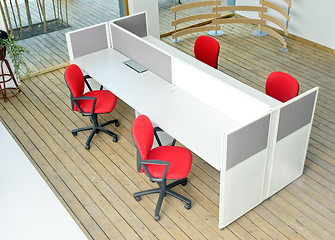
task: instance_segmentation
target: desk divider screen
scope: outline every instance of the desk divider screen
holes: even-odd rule
[[[277,140],[278,141],[299,129],[308,124],[312,121],[314,110],[314,102],[316,101],[317,91],[314,91],[309,94],[281,108],[280,113]]]
[[[226,170],[227,170],[233,167],[246,159],[263,150],[267,147],[268,138],[270,121],[270,114],[234,132],[228,135],[227,144],[227,157]]]
[[[146,14],[147,13],[143,12],[141,13],[129,16],[113,21],[113,23],[130,32],[140,37],[144,37],[148,35],[147,31]]]
[[[72,46],[68,46],[69,54],[71,59],[76,58],[92,53],[105,49],[109,47],[108,40],[107,26],[106,23],[103,23],[86,28],[71,32],[67,34],[67,39],[68,37]]]
[[[307,152],[309,139],[312,126],[313,117],[315,109],[316,101],[318,92],[318,88],[314,88],[283,104],[279,111],[278,128],[277,137],[273,141],[275,142],[273,156],[271,159],[270,168],[268,171],[269,175],[268,186],[265,195],[270,196],[284,187],[302,175]]]
[[[161,51],[144,40],[132,33],[126,30],[115,24],[111,23],[112,41],[113,48],[129,58],[135,61],[157,75],[169,82],[172,83],[172,61],[171,56]]]
[[[257,205],[263,200],[264,182],[266,171],[266,166],[268,158],[268,147],[270,120],[272,112],[270,111],[256,120],[223,136],[221,179],[220,182],[220,208],[219,227],[222,228],[238,218]]]

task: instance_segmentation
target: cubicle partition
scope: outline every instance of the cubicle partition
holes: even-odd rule
[[[219,227],[223,228],[301,175],[304,164],[312,123],[318,88],[313,89],[285,103],[280,102],[199,61],[147,34],[146,26],[147,22],[145,12],[125,17],[103,24],[68,33],[67,38],[71,61],[79,65],[99,82],[140,113],[146,114],[160,127],[220,172],[220,190]],[[147,68],[146,72],[137,72],[122,63],[130,59]],[[100,39],[98,43],[112,40],[101,47],[92,47],[88,36],[95,31]],[[92,49],[88,51],[83,48]]]
[[[67,45],[68,49],[69,55],[70,60],[92,53],[105,49],[110,48],[110,38],[107,23],[102,23],[96,25],[87,27],[82,29],[73,31],[66,34]]]
[[[318,92],[318,88],[316,87],[281,105],[278,110],[278,122],[277,133],[273,141],[275,142],[272,157],[269,161],[269,165],[267,185],[265,198],[269,197],[302,175],[304,166],[313,119]]]
[[[223,135],[222,162],[222,166],[220,183],[220,211],[219,224],[220,228],[226,226],[263,201],[264,182],[266,174],[266,168],[268,156],[269,133],[271,116],[271,111],[265,115],[254,121]]]
[[[101,23],[81,29],[70,32],[66,34],[66,38],[68,50],[70,61],[77,58],[99,51],[110,48],[111,47],[110,42],[110,34],[108,26],[106,23]],[[89,83],[92,89],[99,89],[101,85],[93,79],[88,78],[87,80]],[[85,87],[85,91],[89,91],[86,85]],[[86,74],[84,69],[81,70]]]

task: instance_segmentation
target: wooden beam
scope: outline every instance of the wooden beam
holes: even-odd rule
[[[30,78],[38,76],[44,74],[54,71],[59,69],[64,68],[70,65],[70,62],[66,62],[66,63],[61,64],[44,69],[40,71],[35,72],[30,74],[29,77],[25,76],[20,77],[21,82],[22,80],[26,80]]]

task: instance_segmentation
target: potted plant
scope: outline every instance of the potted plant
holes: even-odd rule
[[[27,52],[25,48],[16,43],[16,42],[13,35],[9,35],[4,31],[0,30],[0,60],[1,60],[5,59],[6,55],[6,51],[7,52],[13,66],[13,72],[17,80],[19,80],[21,75],[20,68],[22,65],[23,69],[21,69],[26,76],[29,77],[29,75],[28,75],[30,71],[26,64],[25,60],[24,53]]]

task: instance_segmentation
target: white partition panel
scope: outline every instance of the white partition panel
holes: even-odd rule
[[[103,23],[88,27],[66,33],[66,37],[69,56],[70,60],[76,58],[110,47],[110,41],[107,23]]]
[[[115,24],[132,33],[142,38],[148,35],[147,26],[147,19],[146,14],[147,13],[144,12],[140,13],[128,16],[112,21]]]
[[[106,49],[110,47],[110,37],[108,25],[107,23],[102,23],[77,30],[66,33],[66,38],[69,56],[70,60],[89,54],[93,53],[100,50]],[[93,79],[89,77],[88,81],[92,89],[100,89],[100,84]],[[85,87],[85,92],[89,91],[86,85]]]
[[[223,228],[238,218],[257,205],[263,200],[264,182],[265,177],[268,152],[268,138],[271,113],[235,131],[223,136],[222,163],[220,185],[220,200],[219,227]]]
[[[274,151],[273,158],[271,161],[269,172],[269,184],[266,196],[268,197],[281,189],[302,175],[305,161],[312,124],[318,91],[318,87],[311,90],[287,102],[279,109],[280,111],[278,122],[278,129]]]
[[[234,87],[198,68],[184,61],[174,58],[174,62],[173,66],[174,72],[174,79],[175,85],[209,105],[218,111],[228,116],[235,121],[244,124],[254,120],[271,109],[269,105]]]
[[[147,14],[147,20],[148,30],[149,34],[153,36],[158,39],[160,38],[159,21],[159,17],[158,0],[147,0],[143,1],[137,0],[128,0],[129,10],[129,14],[134,14],[145,11]]]
[[[171,57],[170,55],[164,52],[159,49],[138,36],[119,26],[113,23],[110,23],[113,48],[129,58],[135,61],[149,70],[154,73],[171,83],[172,82]]]

